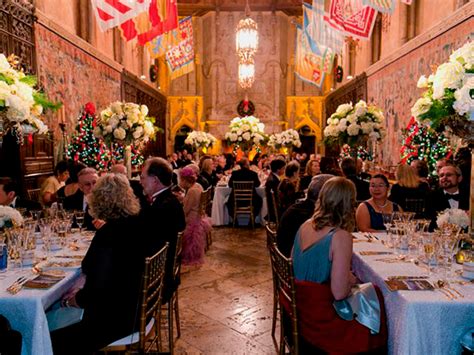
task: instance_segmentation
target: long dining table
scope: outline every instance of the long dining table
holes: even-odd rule
[[[425,278],[432,284],[436,286],[439,280],[445,279],[445,272],[441,271],[428,273],[427,266],[423,263],[415,263],[408,258],[398,260],[394,254],[381,254],[392,252],[385,244],[386,233],[380,233],[354,233],[354,241],[352,267],[355,274],[362,282],[372,282],[382,290],[387,315],[389,336],[388,343],[389,354],[441,354],[445,355],[461,353],[461,337],[474,327],[474,283],[467,282],[458,274],[462,267],[457,264],[453,266],[454,271],[449,287],[457,291],[449,291],[456,297],[450,297],[449,292],[436,288],[432,290],[405,290],[391,291],[384,281],[391,277],[418,277]]]
[[[66,244],[63,248],[54,251],[50,251],[47,255],[47,260],[40,262],[44,270],[62,270],[64,278],[49,288],[44,289],[23,287],[17,294],[8,293],[7,288],[15,282],[18,278],[23,276],[32,279],[38,274],[33,273],[31,266],[15,267],[9,267],[8,271],[0,275],[0,314],[4,315],[10,322],[12,329],[19,331],[22,335],[22,355],[48,355],[53,353],[46,313],[46,310],[62,297],[64,293],[72,287],[81,274],[80,262],[87,251],[92,236],[86,232],[82,235],[74,234],[68,237]],[[37,244],[36,255],[42,257],[46,256],[42,244]]]

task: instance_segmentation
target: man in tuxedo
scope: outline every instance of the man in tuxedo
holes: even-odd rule
[[[78,174],[78,184],[79,188],[75,194],[66,197],[63,204],[64,208],[68,210],[77,210],[85,212],[84,221],[83,227],[89,230],[96,230],[103,226],[105,222],[97,219],[93,219],[88,210],[88,197],[91,193],[98,179],[98,175],[96,170],[92,168],[83,168]]]
[[[172,153],[171,157],[170,162],[171,165],[173,170],[177,169],[179,168],[178,159],[178,155],[176,153]]]
[[[176,248],[177,234],[185,229],[185,219],[183,207],[171,190],[172,184],[172,170],[171,166],[165,159],[159,158],[150,158],[145,163],[142,172],[140,181],[143,187],[144,192],[148,199],[148,206],[141,209],[141,216],[144,222],[147,226],[146,230],[154,231],[154,233],[146,236],[144,243],[145,250],[147,255],[153,255],[168,242],[169,246],[167,254],[165,277],[165,284],[163,294],[163,303],[167,302],[179,284],[180,280],[175,280],[173,276],[173,264]]]
[[[357,177],[357,167],[356,162],[353,158],[347,157],[342,160],[341,164],[341,168],[345,177],[353,182],[356,188],[356,194],[357,192],[356,199],[358,201],[364,201],[370,199],[369,187],[369,183]]]
[[[41,210],[41,205],[39,202],[21,198],[17,194],[18,187],[14,180],[9,177],[0,177],[0,205],[7,206],[15,208],[25,208],[29,211],[34,210]]]
[[[267,203],[268,209],[268,213],[267,220],[270,222],[276,222],[277,220],[274,212],[279,210],[278,195],[278,187],[280,183],[280,178],[284,173],[286,162],[280,159],[275,159],[271,161],[270,166],[271,171],[266,181],[265,188],[265,192]],[[273,205],[272,193],[273,193],[277,207]]]
[[[229,187],[233,188],[233,181],[242,182],[253,182],[253,200],[254,216],[258,216],[263,203],[262,198],[258,195],[255,188],[260,186],[260,181],[258,177],[258,174],[250,170],[250,163],[248,159],[244,157],[239,162],[241,169],[232,172],[232,174],[229,180]],[[229,214],[233,218],[234,208],[234,195],[233,190],[227,203]]]
[[[436,227],[436,218],[438,213],[444,211],[445,209],[456,208],[468,211],[469,207],[469,191],[461,191],[459,185],[463,178],[460,168],[454,165],[448,164],[440,169],[439,174],[439,184],[440,188],[434,191],[431,195],[430,201],[427,204],[427,215],[432,219],[431,227],[432,229]]]

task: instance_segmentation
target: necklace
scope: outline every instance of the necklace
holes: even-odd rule
[[[374,204],[381,209],[385,208],[387,206],[389,201],[387,199],[383,205],[376,204],[378,203],[374,200],[373,199]]]

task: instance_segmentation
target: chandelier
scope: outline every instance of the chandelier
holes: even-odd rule
[[[258,27],[256,22],[250,18],[250,8],[247,0],[246,3],[245,14],[245,18],[239,21],[236,30],[236,52],[239,59],[239,66],[238,71],[239,83],[242,88],[246,90],[251,88],[254,81],[255,75],[254,57],[258,48]]]

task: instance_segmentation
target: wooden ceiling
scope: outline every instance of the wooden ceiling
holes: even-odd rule
[[[202,16],[208,12],[213,11],[237,11],[242,12],[245,10],[246,0],[178,0],[178,14],[181,16]],[[281,11],[290,16],[298,16],[302,15],[302,1],[311,2],[311,0],[249,0],[249,4],[252,12],[259,11]]]

